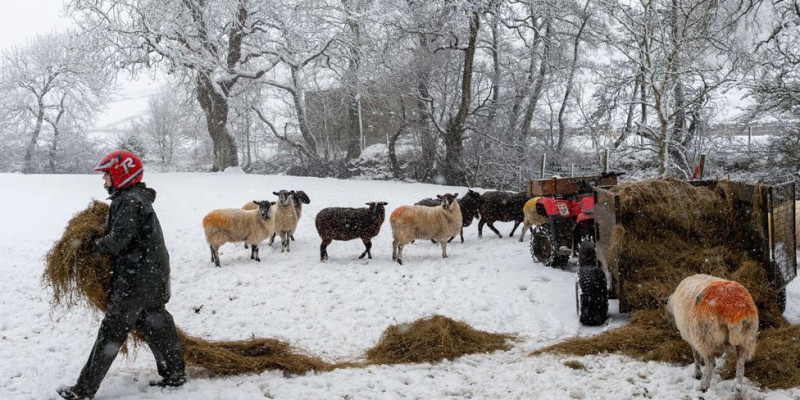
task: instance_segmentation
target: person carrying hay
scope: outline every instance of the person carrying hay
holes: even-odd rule
[[[173,319],[165,307],[170,297],[170,280],[169,256],[158,219],[152,206],[157,192],[142,183],[143,167],[139,158],[129,151],[114,151],[100,160],[93,171],[103,172],[104,186],[110,195],[111,204],[103,235],[92,240],[90,247],[93,253],[106,254],[112,258],[111,283],[108,295],[108,305],[91,353],[74,386],[65,386],[56,390],[64,399],[84,399],[93,397],[130,332],[135,329],[148,345],[156,360],[158,373],[163,380],[150,382],[150,386],[177,387],[186,383],[184,356]]]

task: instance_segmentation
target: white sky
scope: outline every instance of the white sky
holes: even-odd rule
[[[25,45],[26,41],[33,38],[38,34],[62,31],[75,25],[63,12],[64,0],[2,0],[3,12],[0,13],[0,52],[12,47]],[[120,76],[120,91],[108,105],[106,112],[99,116],[95,124],[95,130],[101,130],[105,128],[122,128],[133,117],[142,113],[146,109],[148,97],[158,91],[161,84],[142,74],[137,81],[132,81]]]

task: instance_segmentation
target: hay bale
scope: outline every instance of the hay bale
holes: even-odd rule
[[[53,293],[51,306],[69,308],[85,302],[92,309],[105,312],[110,284],[110,258],[106,256],[91,255],[89,248],[91,237],[103,235],[105,221],[109,211],[109,205],[95,199],[86,209],[76,214],[69,220],[62,236],[45,255],[46,264],[42,279],[44,285],[52,287]]]
[[[367,362],[371,364],[387,364],[433,362],[446,359],[451,360],[467,354],[486,353],[498,350],[508,350],[510,347],[507,340],[515,338],[511,335],[485,332],[474,329],[464,322],[456,321],[440,315],[435,315],[428,318],[420,319],[408,324],[392,325],[385,330],[378,344],[367,351]]]
[[[47,253],[45,270],[42,279],[45,285],[51,286],[53,290],[52,306],[68,308],[84,303],[97,312],[104,313],[107,307],[108,293],[110,286],[110,257],[92,255],[88,248],[91,237],[104,234],[104,224],[109,211],[109,205],[94,200],[87,209],[76,214],[69,220],[62,236]],[[189,335],[178,328],[178,335],[184,351],[185,362],[189,366],[200,367],[220,375],[227,375],[247,373],[258,373],[268,370],[277,369],[290,374],[300,374],[310,371],[329,371],[344,364],[331,364],[317,358],[294,351],[289,344],[273,339],[254,339],[238,341],[209,341]],[[143,343],[142,335],[134,329],[131,336],[135,343]]]

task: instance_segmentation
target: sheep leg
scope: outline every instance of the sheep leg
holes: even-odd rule
[[[704,360],[705,366],[704,364],[703,374],[700,386],[699,391],[706,392],[710,385],[711,376],[714,370],[715,366],[715,358],[712,354],[712,356],[703,356]]]
[[[402,252],[403,246],[401,245],[397,242],[395,242],[397,247],[396,252],[396,257],[394,258],[401,266],[402,264]]]
[[[446,249],[447,241],[443,240],[441,241],[442,253],[442,258],[447,258]]]
[[[287,232],[282,232],[281,235],[282,253],[284,252],[288,252],[290,251],[289,244],[290,244],[289,233]]]
[[[273,232],[270,238],[269,245],[270,246],[272,246],[274,242],[276,236],[276,232]]]
[[[261,261],[259,257],[259,250],[258,245],[254,244],[251,247],[251,260],[255,260],[259,262]]]
[[[290,235],[290,237],[291,241],[295,241],[295,239],[293,235],[294,234]]]
[[[513,237],[514,233],[519,225],[521,221],[516,220],[514,225],[512,229],[510,235],[509,233],[509,237]]]
[[[220,263],[218,253],[218,249],[217,249],[212,246],[210,246],[211,252],[211,256],[212,260],[210,261],[214,262],[217,267],[220,267]]]
[[[743,346],[736,346],[737,357],[736,362],[736,382],[734,386],[734,398],[737,400],[743,399],[743,378],[745,367],[745,352]]]
[[[484,219],[481,218],[478,223],[478,235],[479,239],[483,237],[482,236],[483,225],[486,223]]]
[[[502,236],[497,229],[493,226],[493,222],[487,222],[486,225],[500,238],[502,238]]]
[[[359,257],[359,259],[363,259],[366,254],[370,260],[371,259],[372,259],[371,253],[371,249],[372,245],[371,240],[368,238],[366,238],[361,240],[364,244],[366,249]]]
[[[530,228],[532,233],[531,225],[527,223],[524,223],[519,240],[519,242],[523,242],[526,233]]]
[[[692,351],[694,360],[694,364],[695,368],[694,377],[696,379],[701,379],[702,375],[701,366],[704,365],[702,359],[697,351],[692,347]]]
[[[464,243],[463,228],[463,226],[460,231],[460,237],[461,243]]]
[[[328,260],[327,247],[327,246],[331,243],[332,239],[323,239],[321,244],[320,247],[320,253],[321,261],[324,261],[323,262]]]

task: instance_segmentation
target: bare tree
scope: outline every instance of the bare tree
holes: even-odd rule
[[[86,50],[91,47],[87,37],[68,32],[61,34],[52,34],[38,36],[23,46],[10,49],[3,54],[0,78],[0,89],[6,97],[4,119],[16,119],[26,127],[28,142],[24,149],[23,172],[32,173],[38,170],[35,155],[46,122],[51,128],[52,136],[48,162],[50,171],[54,172],[61,123],[68,120],[80,127],[89,123],[100,110],[111,85],[108,72],[103,64],[102,55]]]
[[[220,0],[69,0],[67,5],[85,29],[103,38],[107,46],[114,50],[117,64],[134,72],[160,64],[170,72],[182,74],[194,89],[198,101],[205,114],[207,129],[214,143],[214,161],[212,170],[219,171],[238,164],[237,145],[227,127],[230,92],[241,79],[249,80],[258,79],[273,68],[278,61],[275,56],[273,35],[276,34],[266,16],[264,2],[243,0],[226,1]]]

